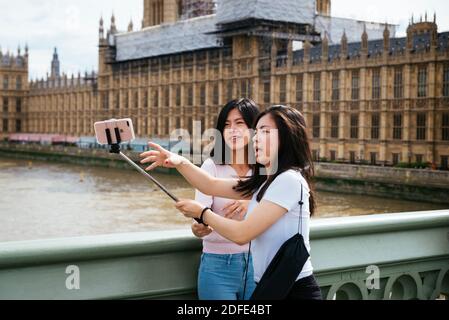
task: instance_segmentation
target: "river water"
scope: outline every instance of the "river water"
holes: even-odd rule
[[[180,215],[174,207],[171,199],[157,189],[138,173],[132,170],[126,170],[81,166],[66,164],[7,159],[0,158],[0,242],[44,239],[93,235],[164,230],[185,229],[190,227],[190,222]],[[375,197],[322,192],[318,192],[318,212],[315,219],[343,216],[445,209],[444,205],[387,199]],[[193,198],[195,192],[182,177],[162,174],[154,175],[180,198]]]

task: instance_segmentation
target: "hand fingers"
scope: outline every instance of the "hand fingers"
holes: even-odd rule
[[[235,201],[231,202],[224,207],[224,208],[222,209],[226,211],[229,207],[234,206],[237,202],[238,201]]]
[[[165,151],[160,145],[152,142],[149,142],[148,144],[150,148],[152,148],[159,151]]]
[[[152,156],[148,157],[141,161],[141,164],[143,164],[151,162],[155,162],[157,161],[157,157],[155,156]]]
[[[241,207],[240,204],[241,203],[236,202],[236,203],[230,206],[225,210],[225,214],[230,214],[234,212]]]
[[[145,169],[145,171],[151,171],[157,168],[158,166],[159,168],[159,164],[155,162],[156,163],[154,163],[150,166]]]
[[[209,227],[207,227],[201,224],[197,223],[196,222],[193,226],[193,230],[199,233],[201,232],[202,233],[207,232],[209,229]]]
[[[157,151],[151,150],[153,151],[144,152],[140,154],[141,159],[142,158],[145,158],[151,156],[157,156],[161,154],[159,153],[161,152]]]
[[[232,219],[243,214],[244,212],[244,208],[241,206],[239,206],[224,216],[227,218]]]

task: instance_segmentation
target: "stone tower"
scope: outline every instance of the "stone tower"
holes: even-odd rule
[[[332,15],[331,14],[331,0],[317,0],[317,13],[321,15],[328,16]]]
[[[60,63],[57,51],[57,47],[56,49],[55,47],[53,57],[51,64],[51,77],[54,78],[59,78],[60,74]]]
[[[143,28],[147,27],[161,24],[166,23],[171,23],[177,21],[181,13],[182,1],[178,0],[144,0],[144,13]]]

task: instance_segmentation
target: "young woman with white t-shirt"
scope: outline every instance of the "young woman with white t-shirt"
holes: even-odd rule
[[[254,291],[255,287],[252,259],[248,254],[249,244],[239,245],[225,238],[209,227],[194,221],[192,228],[193,233],[198,237],[203,239],[203,250],[198,277],[198,295],[200,300],[248,300]],[[255,156],[250,145],[252,137],[251,128],[260,112],[256,103],[249,99],[233,100],[225,105],[218,116],[216,131],[219,136],[215,141],[214,147],[210,154],[211,158],[205,161],[201,168],[214,178],[229,179],[248,178],[252,173],[249,163],[249,159]],[[197,190],[195,200],[205,207],[209,207],[215,213],[223,217],[239,221],[243,220],[247,212],[249,201],[243,200],[234,200],[207,195]],[[248,270],[248,276],[245,280],[246,270]]]
[[[180,201],[175,207],[187,217],[200,219],[224,237],[238,244],[253,243],[254,278],[256,282],[260,281],[267,268],[282,245],[298,232],[298,218],[302,219],[302,233],[306,247],[310,252],[309,229],[310,218],[316,210],[314,193],[311,187],[311,179],[313,175],[313,164],[305,120],[300,112],[292,108],[281,106],[274,106],[262,113],[256,121],[254,143],[257,162],[249,179],[224,179],[214,178],[181,156],[172,153],[153,143],[148,144],[155,150],[141,154],[142,163],[154,162],[147,170],[151,170],[159,166],[175,168],[185,177],[190,184],[205,194],[241,200],[251,199],[246,220],[238,221],[226,219],[214,213],[206,207],[195,201],[189,200]],[[310,258],[305,265],[287,299],[312,299],[319,300],[323,297],[314,276],[312,263]],[[303,202],[302,216],[299,217],[299,202]],[[301,188],[304,192],[301,200]]]

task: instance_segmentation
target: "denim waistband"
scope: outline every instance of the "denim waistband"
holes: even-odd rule
[[[228,261],[236,260],[238,261],[242,260],[246,260],[248,256],[248,253],[228,254],[217,254],[203,253],[203,257],[209,259],[219,260]]]

